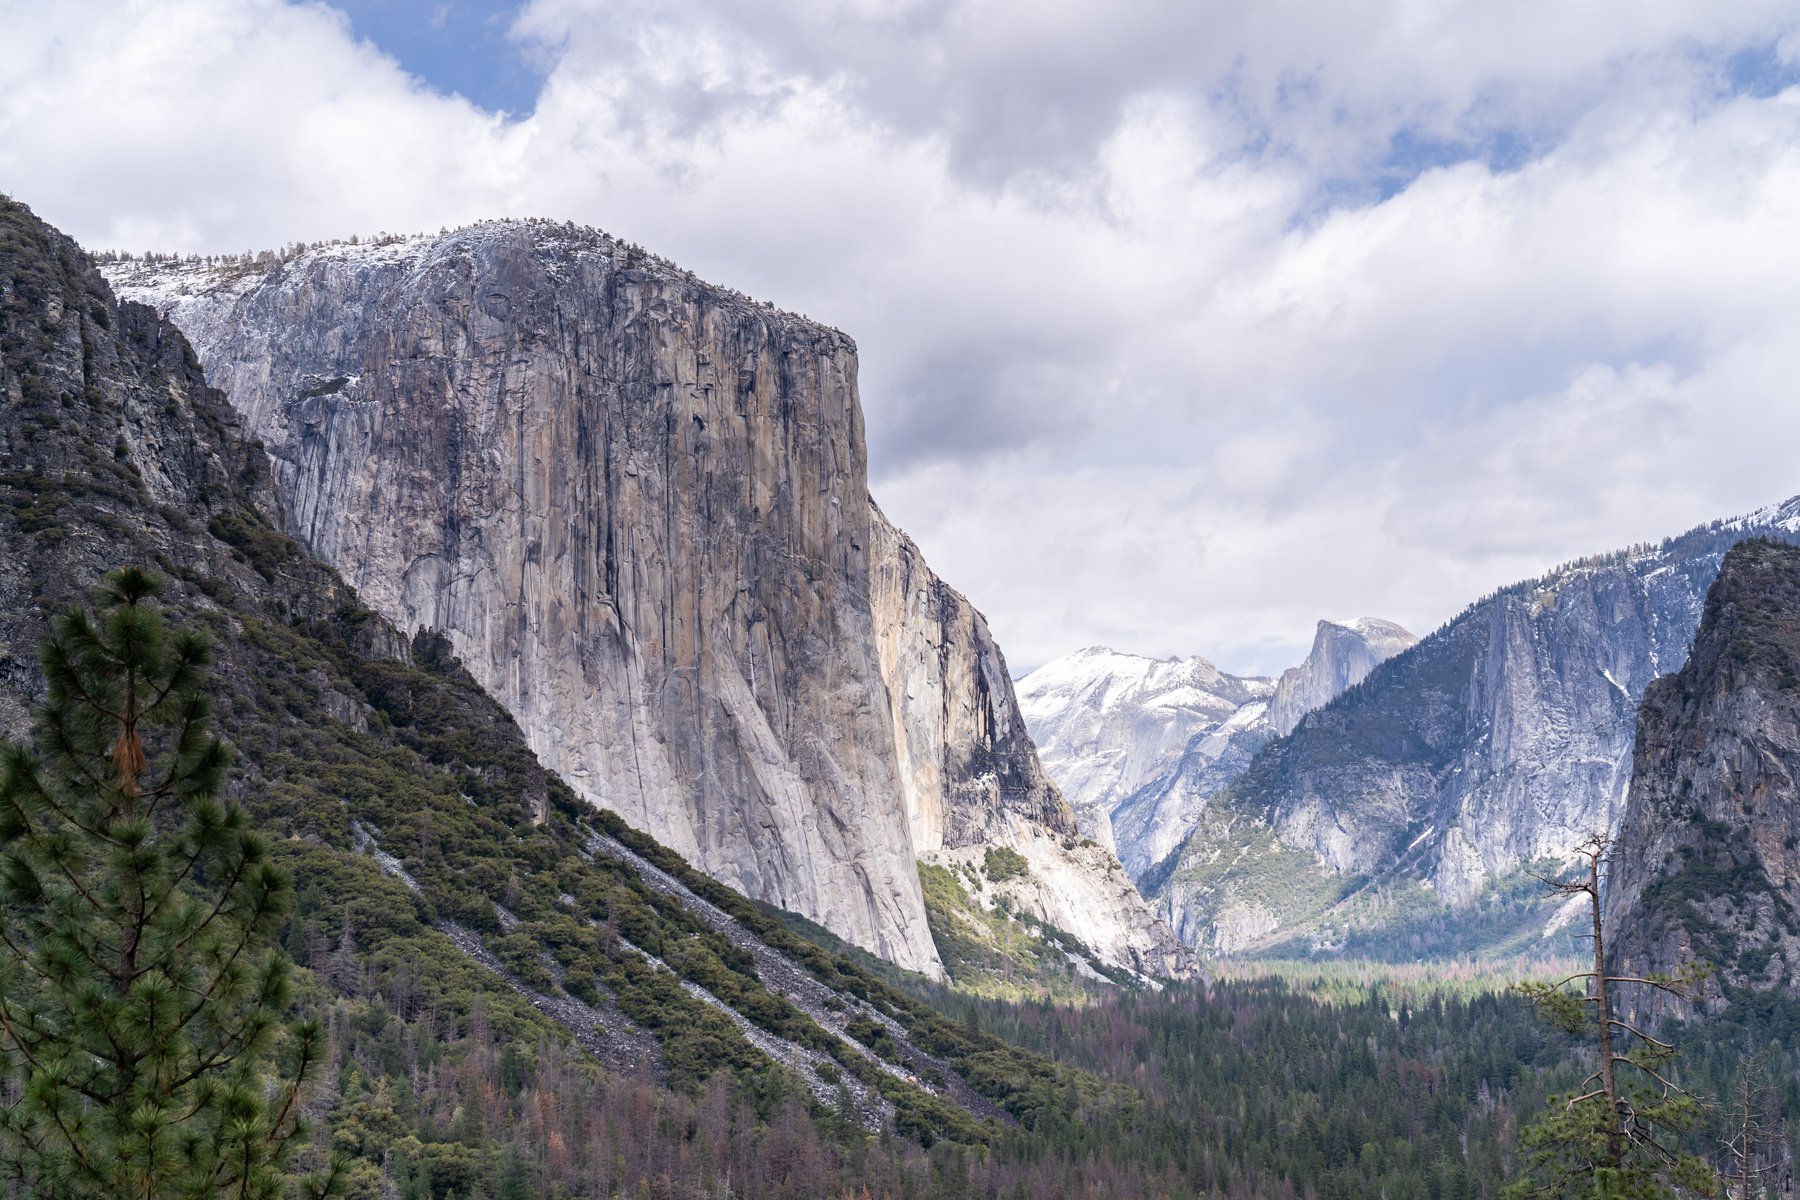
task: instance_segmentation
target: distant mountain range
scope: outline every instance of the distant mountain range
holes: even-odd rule
[[[1210,953],[1365,954],[1406,959],[1546,949],[1561,944],[1562,922],[1526,870],[1554,860],[1592,830],[1616,830],[1624,808],[1639,701],[1651,681],[1683,664],[1699,624],[1703,600],[1727,548],[1747,537],[1800,542],[1800,498],[1735,519],[1716,521],[1663,542],[1585,559],[1489,595],[1408,649],[1406,631],[1382,623],[1322,624],[1309,659],[1278,682],[1227,676],[1203,660],[1163,663],[1091,650],[1051,664],[1019,683],[1020,702],[1050,771],[1091,826],[1105,812],[1123,864],[1184,940]]]
[[[1155,659],[1094,647],[1046,664],[1017,683],[1020,706],[1044,764],[1074,808],[1085,833],[1115,848],[1127,869],[1137,878],[1172,851],[1192,828],[1200,806],[1189,802],[1195,793],[1212,794],[1238,776],[1265,742],[1290,730],[1299,718],[1365,677],[1372,667],[1417,639],[1394,623],[1365,618],[1342,624],[1320,620],[1308,658],[1276,679],[1228,675],[1202,657]]]

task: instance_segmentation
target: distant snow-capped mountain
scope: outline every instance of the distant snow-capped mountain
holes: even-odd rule
[[[1240,774],[1261,745],[1366,676],[1375,665],[1417,640],[1395,623],[1366,617],[1346,623],[1320,621],[1308,658],[1276,679],[1227,674],[1203,657],[1156,659],[1094,646],[1044,665],[1016,684],[1020,708],[1039,750],[1040,759],[1074,809],[1085,834],[1112,847],[1135,879],[1181,844],[1206,798]]]
[[[1271,678],[1230,676],[1202,657],[1156,659],[1093,646],[1047,664],[1017,682],[1019,703],[1043,764],[1077,814],[1084,833],[1116,849],[1111,811],[1140,788],[1174,768],[1192,738],[1213,733],[1246,714],[1245,726],[1259,723],[1276,686]]]

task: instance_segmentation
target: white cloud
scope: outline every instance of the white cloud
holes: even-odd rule
[[[858,336],[877,494],[943,573],[988,612],[1016,668],[1093,641],[1158,653],[1203,651],[1229,667],[1274,669],[1299,656],[1316,616],[1382,615],[1429,628],[1479,593],[1565,558],[1648,537],[1800,491],[1789,448],[1800,425],[1789,381],[1800,376],[1800,93],[1732,94],[1733,55],[1792,60],[1795,17],[1784,3],[1266,3],[824,0],[536,0],[514,31],[551,69],[535,114],[510,124],[409,77],[327,7],[248,0],[59,5],[0,0],[0,183],[91,246],[220,250],[529,213],[587,221]]]

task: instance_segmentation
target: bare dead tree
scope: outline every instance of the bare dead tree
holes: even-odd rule
[[[1747,1059],[1727,1114],[1727,1135],[1723,1143],[1726,1169],[1720,1180],[1726,1200],[1751,1200],[1753,1186],[1759,1189],[1773,1165],[1769,1160],[1769,1151],[1780,1143],[1780,1123],[1775,1090],[1768,1080],[1768,1059],[1765,1052],[1758,1052]]]
[[[1531,1172],[1516,1190],[1523,1195],[1634,1197],[1667,1197],[1684,1193],[1711,1195],[1715,1180],[1706,1163],[1680,1149],[1675,1138],[1695,1125],[1705,1106],[1674,1079],[1675,1046],[1654,1036],[1623,1014],[1618,1002],[1625,989],[1644,989],[1689,1001],[1706,970],[1689,962],[1672,974],[1622,975],[1608,972],[1601,905],[1602,887],[1614,840],[1597,832],[1573,851],[1582,863],[1572,878],[1542,880],[1556,895],[1587,898],[1594,954],[1592,969],[1555,981],[1517,984],[1513,991],[1530,1001],[1549,1022],[1574,1036],[1592,1040],[1597,1066],[1572,1095],[1559,1100],[1523,1134]]]

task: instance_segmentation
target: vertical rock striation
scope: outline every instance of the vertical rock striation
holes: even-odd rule
[[[924,862],[976,864],[992,846],[1020,853],[1030,868],[1003,889],[1012,907],[1075,935],[1106,961],[1146,975],[1173,976],[1188,973],[1188,957],[1165,925],[1146,919],[1143,901],[1109,849],[1082,834],[1075,813],[1040,763],[1001,653],[980,613],[932,572],[912,542],[875,510],[872,600],[913,845]]]
[[[1646,691],[1639,711],[1631,786],[1608,881],[1605,915],[1613,961],[1628,973],[1669,972],[1688,959],[1705,960],[1714,970],[1706,986],[1712,1005],[1763,988],[1800,989],[1800,548],[1769,542],[1744,542],[1729,552],[1710,591],[1692,651],[1679,672],[1656,680]]]
[[[1419,638],[1397,624],[1374,618],[1361,618],[1347,625],[1324,620],[1319,621],[1310,653],[1300,666],[1285,670],[1277,682],[1269,707],[1269,724],[1277,736],[1285,736],[1297,726],[1302,718],[1362,681],[1374,667],[1415,644]]]
[[[506,222],[438,238],[314,251],[239,278],[187,275],[188,295],[146,293],[188,332],[209,372],[268,446],[291,529],[403,630],[442,629],[478,681],[515,714],[539,756],[591,800],[614,810],[733,886],[826,923],[842,935],[910,969],[936,970],[901,804],[868,603],[870,522],[852,344],[844,336],[699,285],[606,239],[553,227]]]
[[[909,807],[959,822],[957,779],[921,783],[901,763],[871,596],[880,523],[869,502],[854,343],[842,334],[717,288],[596,232],[545,222],[491,222],[444,235],[324,247],[246,267],[123,263],[110,268],[120,292],[158,305],[189,335],[209,372],[268,448],[288,526],[402,630],[442,629],[478,681],[515,715],[538,755],[591,801],[614,810],[735,888],[813,919],[902,967],[939,973],[915,865]]]

